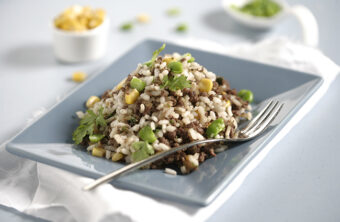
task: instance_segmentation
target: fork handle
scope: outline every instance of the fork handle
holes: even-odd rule
[[[169,155],[181,150],[197,145],[205,143],[222,142],[226,142],[227,140],[223,138],[219,139],[211,139],[196,141],[179,146],[166,151],[161,152],[151,156],[143,160],[130,164],[119,169],[111,173],[101,177],[97,179],[91,183],[83,187],[83,190],[88,191],[98,186],[122,175],[129,172],[133,171],[153,162],[161,159]]]

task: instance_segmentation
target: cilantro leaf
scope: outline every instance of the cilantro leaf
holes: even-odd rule
[[[162,82],[164,83],[161,85],[161,89],[162,88],[168,87],[170,89],[168,90],[174,91],[181,90],[185,88],[190,88],[191,86],[191,85],[190,81],[188,81],[186,76],[182,75],[177,75],[172,78],[170,78],[166,75],[165,77],[164,75]]]
[[[165,75],[162,80],[162,86],[161,84],[160,88],[165,88],[167,85],[168,87],[169,81],[168,75]]]
[[[83,140],[83,138],[87,135],[92,135],[94,130],[94,125],[80,125],[73,133],[72,137],[73,141],[77,144],[80,144]]]
[[[72,137],[73,141],[77,144],[80,144],[83,140],[83,138],[87,135],[91,136],[93,135],[95,126],[106,126],[106,122],[103,115],[103,108],[102,106],[99,110],[99,112],[97,116],[93,111],[94,110],[87,110],[87,112],[85,116],[80,120],[80,123],[76,130],[73,133]]]
[[[151,60],[148,61],[143,64],[149,67],[153,67],[155,61],[158,56],[164,49],[166,45],[167,44],[163,44],[161,47],[153,52],[153,56],[152,56]]]
[[[103,113],[103,108],[102,106],[99,110],[99,113],[97,117],[96,116],[96,120],[95,123],[96,121],[96,126],[100,126],[105,127],[107,124],[104,118]]]

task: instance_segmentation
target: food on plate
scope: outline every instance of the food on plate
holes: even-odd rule
[[[142,160],[159,152],[165,151],[189,142],[209,138],[235,138],[239,137],[238,125],[241,120],[248,120],[252,119],[250,103],[253,97],[252,93],[248,90],[242,91],[238,94],[235,89],[231,89],[227,80],[217,76],[195,61],[194,57],[189,53],[181,55],[177,53],[160,55],[165,46],[164,44],[160,49],[156,50],[150,60],[140,65],[114,88],[106,91],[101,97],[91,96],[86,102],[87,109],[86,114],[78,110],[77,114],[80,119],[79,127],[73,132],[73,139],[75,143],[85,145],[92,155],[109,159],[116,161],[129,163]],[[166,172],[173,174],[175,169],[184,174],[191,172],[207,159],[216,155],[214,148],[217,144],[195,146],[168,156],[151,164],[149,168],[166,168]]]
[[[76,5],[66,9],[58,16],[54,19],[54,25],[59,29],[67,31],[84,31],[93,29],[99,26],[103,23],[106,16],[106,12],[102,9],[92,9],[91,7],[87,6],[82,6]]]
[[[270,17],[274,16],[282,10],[281,6],[276,2],[271,0],[253,0],[240,7],[238,7],[234,5],[233,4],[232,8],[243,13],[249,14],[254,16],[263,17]]]

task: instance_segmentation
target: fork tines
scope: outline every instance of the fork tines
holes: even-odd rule
[[[259,114],[247,125],[247,127],[242,130],[241,131],[242,134],[247,137],[252,137],[257,135],[267,128],[270,124],[275,118],[282,108],[284,104],[276,100],[271,100],[265,107],[265,108],[261,110]]]

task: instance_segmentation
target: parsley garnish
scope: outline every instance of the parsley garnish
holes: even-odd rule
[[[77,128],[73,133],[72,139],[76,144],[80,144],[83,140],[83,138],[87,135],[92,136],[94,132],[94,128],[99,126],[103,127],[107,125],[102,112],[103,112],[103,107],[99,109],[99,112],[97,116],[92,110],[87,110],[87,112],[85,116],[80,120],[80,124]]]
[[[191,85],[190,81],[188,81],[186,76],[182,75],[177,75],[171,78],[171,76],[169,79],[168,75],[167,75],[163,77],[162,82],[161,88],[169,87],[169,90],[174,91],[181,90],[185,88],[190,88],[191,86]]]
[[[164,49],[166,45],[167,44],[163,44],[161,47],[153,52],[153,56],[152,56],[151,60],[148,60],[150,61],[143,63],[149,67],[153,67],[155,61],[158,56]]]

